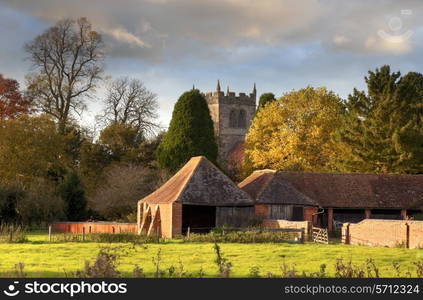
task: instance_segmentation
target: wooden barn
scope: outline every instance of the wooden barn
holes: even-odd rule
[[[291,172],[278,172],[271,170],[256,171],[239,184],[240,188],[247,192],[256,200],[255,209],[256,213],[264,214],[265,218],[276,219],[298,220],[302,219],[312,221],[314,225],[327,228],[331,231],[336,223],[350,222],[355,223],[367,218],[378,219],[406,219],[421,211],[423,207],[423,175],[368,174],[346,174]]]
[[[236,227],[247,226],[250,221],[254,219],[254,201],[250,195],[241,189],[207,159],[201,156],[193,158],[162,186],[154,192],[138,202],[138,232],[146,235],[157,234],[170,238],[185,233],[189,228],[191,232],[206,232],[215,227],[226,226]]]

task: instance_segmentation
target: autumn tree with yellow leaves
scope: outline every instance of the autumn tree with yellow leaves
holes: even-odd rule
[[[323,87],[319,88],[308,87],[297,91],[290,92],[259,110],[253,121],[246,139],[246,160],[253,169],[269,168],[279,170],[302,171],[334,171],[333,159],[337,151],[332,138],[335,131],[342,123],[343,108],[342,99],[332,92]]]

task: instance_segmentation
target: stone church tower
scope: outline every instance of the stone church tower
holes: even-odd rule
[[[221,91],[220,83],[218,80],[216,91],[207,93],[205,95],[213,122],[219,150],[219,159],[221,162],[225,161],[231,151],[239,144],[244,142],[247,133],[256,110],[256,88],[255,84],[252,92],[248,95],[244,93],[240,93],[237,96],[234,92],[230,92],[228,86],[226,94]]]

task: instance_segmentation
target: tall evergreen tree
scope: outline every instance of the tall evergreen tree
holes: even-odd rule
[[[409,73],[401,78],[400,72],[391,72],[389,65],[374,71],[369,71],[369,75],[365,79],[368,91],[359,91],[355,89],[346,102],[346,115],[345,122],[338,135],[339,146],[342,150],[343,156],[339,158],[339,169],[343,171],[385,173],[423,173],[423,116],[422,112],[423,90],[423,75],[416,73]]]
[[[182,94],[175,105],[169,128],[157,150],[156,155],[160,166],[174,172],[192,157],[201,155],[205,156],[210,160],[215,162],[217,158],[217,144],[216,144],[212,121],[206,100],[199,90],[194,89]]]

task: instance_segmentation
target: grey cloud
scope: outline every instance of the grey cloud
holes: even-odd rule
[[[384,0],[365,1],[305,0],[264,0],[260,1],[244,0],[125,0],[115,1],[93,0],[89,1],[81,0],[66,1],[50,0],[26,1],[22,0],[2,1],[13,8],[52,24],[60,18],[87,16],[105,36],[113,56],[136,57],[159,62],[165,59],[177,59],[184,56],[203,58],[220,56],[224,58],[227,51],[250,45],[288,46],[293,44],[319,41],[323,46],[332,51],[340,50],[366,54],[385,53],[401,54],[411,51],[413,47],[408,40],[403,43],[392,44],[381,39],[377,32],[384,29],[389,34],[401,34],[401,32],[390,32],[388,26],[390,18],[397,16],[403,17],[405,30],[407,25],[412,30],[422,25],[423,19],[419,17],[423,8],[423,2],[418,0],[406,1]],[[401,16],[402,9],[413,9],[413,15],[408,17]]]

